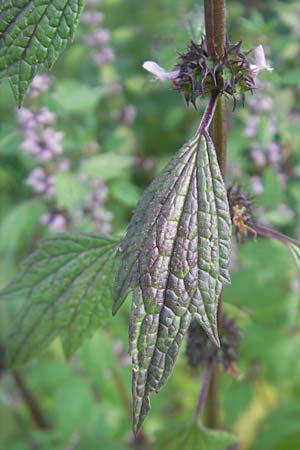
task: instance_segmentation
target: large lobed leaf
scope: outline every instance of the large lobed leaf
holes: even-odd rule
[[[112,238],[76,233],[71,233],[51,237],[41,242],[38,248],[23,264],[23,268],[14,280],[2,291],[1,296],[8,299],[19,299],[26,300],[16,320],[11,334],[8,339],[8,363],[11,367],[25,362],[45,348],[52,340],[58,336],[62,338],[64,349],[67,356],[71,355],[80,345],[82,340],[98,328],[102,320],[108,317],[111,309],[112,287],[115,275],[115,265],[114,256],[119,240]]]
[[[173,367],[183,338],[193,317],[197,318],[211,339],[219,346],[217,323],[218,301],[223,284],[229,282],[228,267],[231,237],[231,223],[225,186],[220,173],[215,151],[212,141],[208,134],[197,135],[181,148],[146,191],[136,208],[126,236],[119,249],[120,268],[117,274],[115,290],[114,314],[118,310],[130,290],[134,289],[129,331],[130,348],[133,360],[133,397],[134,431],[138,431],[150,407],[149,392],[158,392],[164,384]]]
[[[8,77],[18,105],[20,105],[31,81],[38,72],[46,67],[51,67],[68,42],[73,36],[84,5],[84,0],[2,0],[0,4],[0,78]]]
[[[199,425],[195,421],[175,428],[158,433],[156,441],[154,445],[154,450],[181,450],[185,449],[190,450],[223,450],[228,449],[229,446],[235,444],[238,439],[233,435],[224,431],[218,430],[211,430]]]

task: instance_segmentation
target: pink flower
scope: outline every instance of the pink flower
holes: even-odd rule
[[[110,34],[109,30],[105,29],[100,29],[102,30],[97,30],[94,34],[88,35],[86,38],[86,43],[90,46],[94,46],[106,44],[109,40],[110,38]]]
[[[265,57],[264,49],[262,45],[258,45],[254,50],[254,52],[255,64],[250,64],[250,68],[255,78],[261,71],[265,70],[269,71],[273,71],[273,68],[269,65],[268,64]]]
[[[83,13],[82,18],[82,22],[86,24],[87,25],[96,25],[102,22],[104,17],[102,13],[101,12],[93,11],[87,11]]]
[[[143,68],[154,75],[156,79],[160,81],[167,80],[175,80],[178,76],[180,71],[179,70],[169,71],[169,72],[164,69],[155,62],[153,61],[145,61],[143,65]]]
[[[95,64],[100,66],[101,65],[108,64],[114,61],[115,57],[115,54],[113,49],[109,47],[107,47],[105,48],[99,52],[93,55],[93,59]]]

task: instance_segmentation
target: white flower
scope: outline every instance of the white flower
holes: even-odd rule
[[[254,76],[257,76],[261,71],[265,70],[269,71],[273,71],[273,68],[270,67],[267,62],[265,56],[264,49],[262,45],[258,45],[254,50],[255,64],[250,64],[250,68],[252,71]]]
[[[145,61],[143,65],[143,68],[154,75],[156,79],[161,81],[166,80],[175,80],[178,76],[180,71],[176,70],[168,72],[166,71],[154,61]]]

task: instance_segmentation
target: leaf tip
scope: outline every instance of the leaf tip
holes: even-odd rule
[[[120,292],[120,291],[115,283],[113,298],[112,307],[112,315],[115,316],[123,304],[126,299],[128,292],[124,294],[125,293]]]
[[[113,301],[112,308],[112,314],[114,317],[117,313],[121,305],[118,305],[120,304],[116,301]]]
[[[149,391],[142,389],[142,395],[139,389],[138,380],[139,371],[135,366],[132,370],[132,429],[135,436],[137,436],[141,430],[144,421],[151,407],[149,395]]]
[[[219,348],[221,347],[221,345],[218,330],[217,325],[216,327],[212,327],[210,334],[209,332],[209,337],[215,345]]]
[[[137,436],[140,432],[145,419],[150,409],[150,404],[149,393],[145,394],[141,401],[137,398],[133,398],[133,410],[132,429],[135,436]]]

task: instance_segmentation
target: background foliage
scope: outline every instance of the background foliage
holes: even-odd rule
[[[29,134],[23,116],[16,112],[7,82],[0,85],[0,215],[0,283],[4,286],[16,272],[22,260],[35,248],[39,239],[61,231],[124,232],[134,206],[143,190],[169,158],[195,130],[199,113],[185,107],[184,102],[168,85],[153,83],[141,67],[145,59],[156,59],[167,68],[171,68],[178,52],[190,37],[198,39],[203,29],[201,2],[185,0],[156,0],[142,3],[137,0],[104,0],[100,3],[90,0],[74,40],[55,65],[44,90],[38,94],[33,90],[25,101],[24,107],[35,112],[46,106],[55,115],[54,132],[64,132],[55,139],[64,151],[48,161],[28,154],[24,143]],[[111,450],[152,447],[156,434],[185,423],[192,417],[201,374],[189,368],[183,353],[167,386],[152,402],[152,412],[145,424],[144,435],[135,443],[130,433],[130,362],[127,355],[128,305],[114,319],[108,318],[106,324],[84,343],[69,362],[65,361],[60,341],[56,339],[45,352],[18,372],[1,372],[0,397],[0,448],[5,450],[54,449]],[[250,241],[235,248],[232,264],[232,284],[224,289],[227,314],[237,319],[243,335],[239,367],[244,377],[236,379],[227,374],[222,375],[221,410],[223,423],[239,435],[241,449],[266,450],[298,450],[300,440],[300,412],[299,403],[300,347],[297,273],[286,249],[276,242],[266,240]],[[300,193],[300,91],[299,87],[300,71],[300,2],[258,1],[243,2],[232,0],[228,2],[228,27],[231,41],[243,39],[245,49],[262,43],[275,71],[262,77],[260,90],[232,115],[229,106],[228,185],[237,182],[256,197],[256,215],[259,220],[299,239]],[[23,301],[5,299],[0,303],[1,349],[5,347],[5,338]],[[48,429],[31,415],[21,387],[23,381],[35,396],[47,421]],[[44,171],[42,182],[31,174],[41,166]],[[91,37],[99,30],[109,30],[95,43]],[[92,11],[98,22],[87,16]]]

